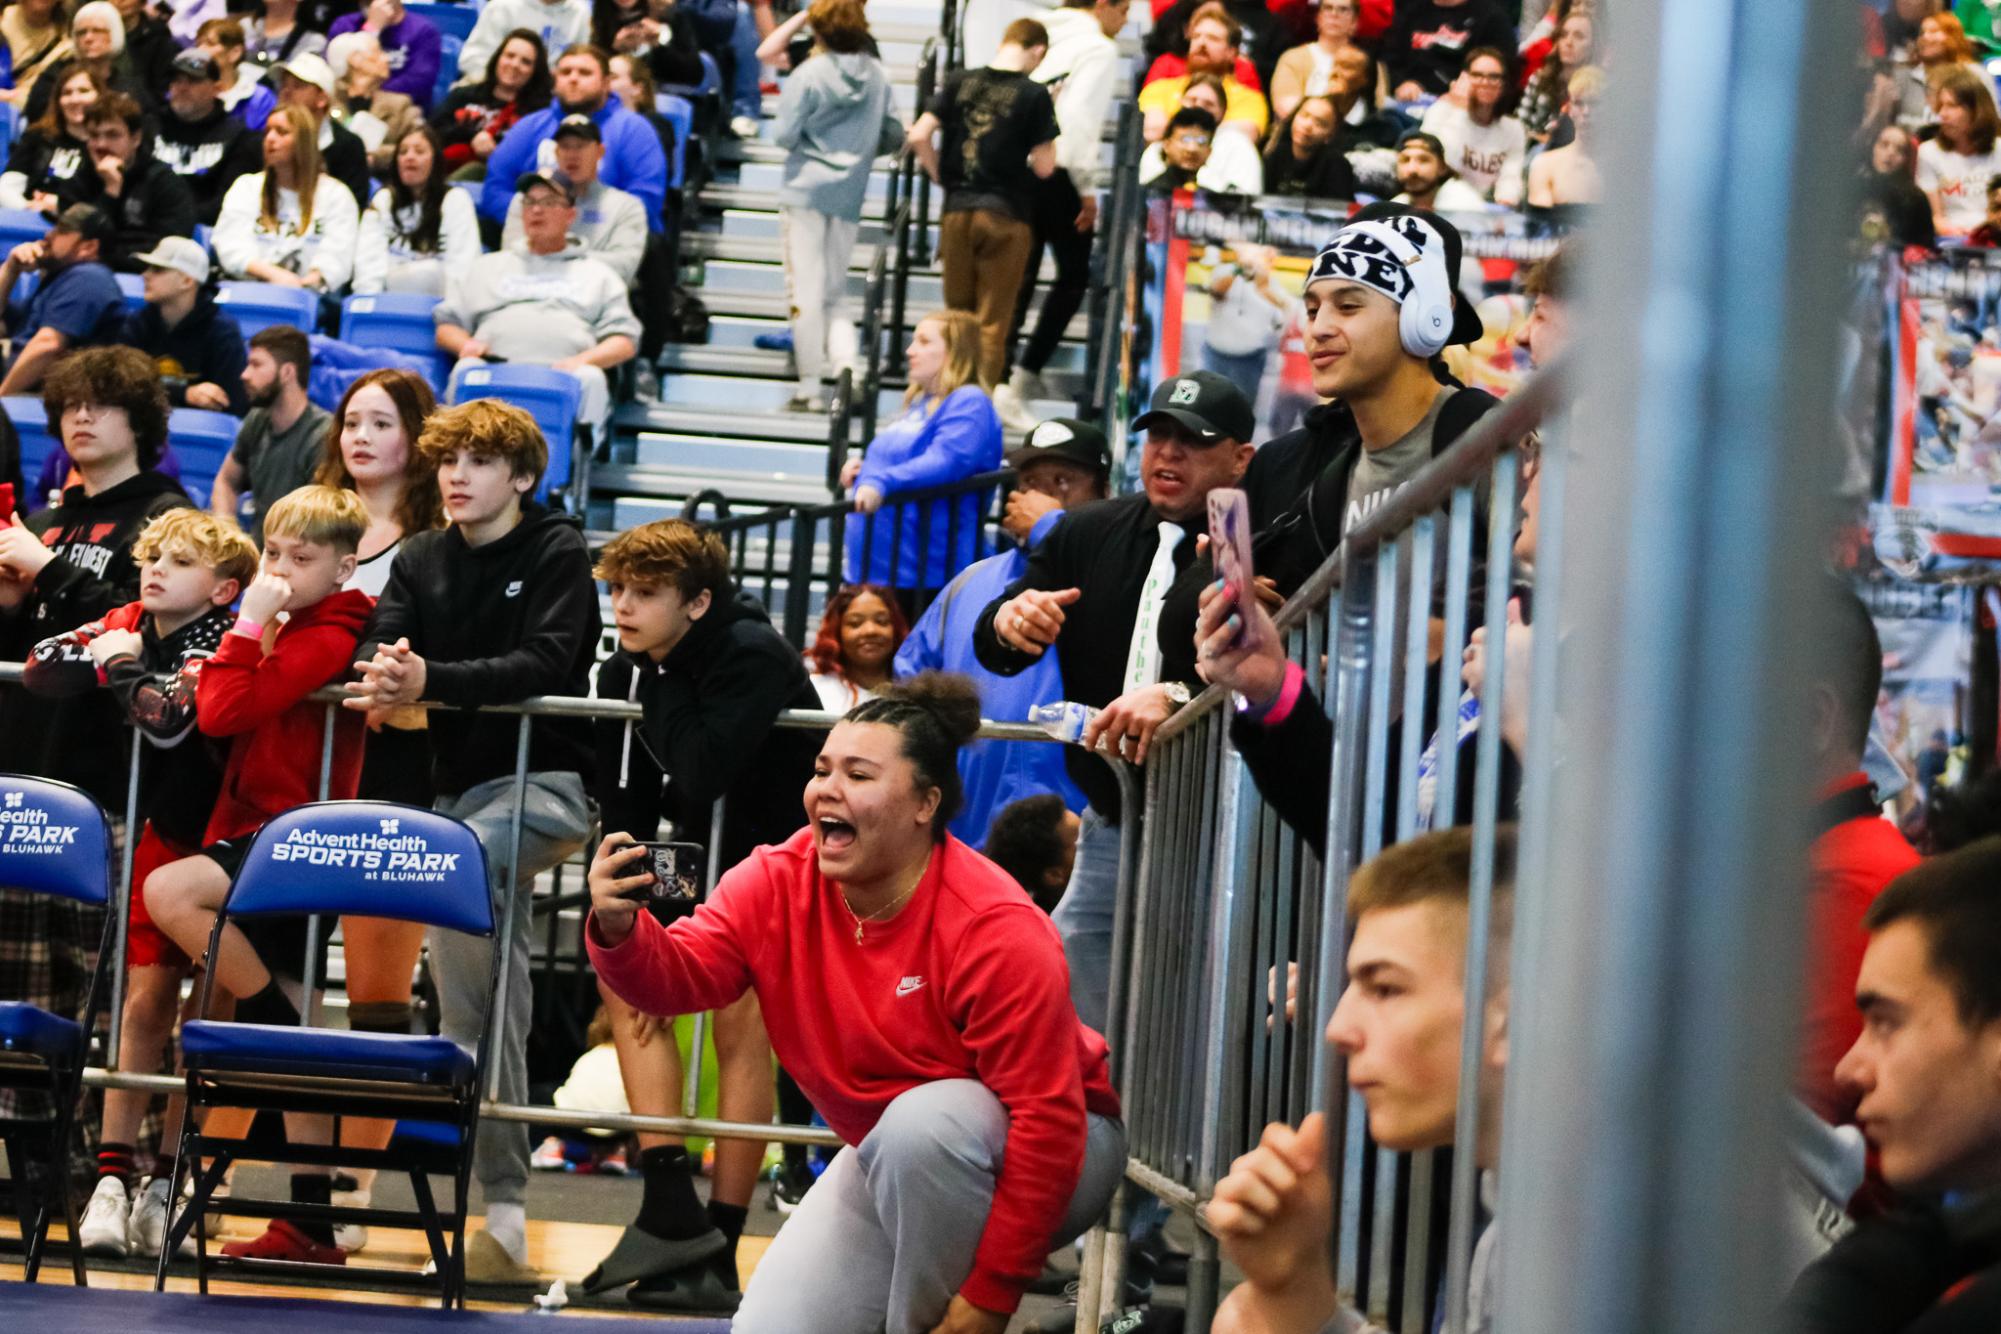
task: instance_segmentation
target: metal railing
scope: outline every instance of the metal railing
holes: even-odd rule
[[[832,1131],[809,1125],[744,1123],[694,1115],[699,1098],[701,1026],[698,1022],[694,1052],[688,1064],[683,1116],[656,1116],[611,1110],[569,1109],[499,1102],[497,1062],[488,1071],[488,1091],[479,1114],[488,1119],[572,1128],[632,1131],[834,1146],[842,1143]],[[120,1060],[133,844],[140,824],[139,767],[143,742],[136,731],[123,815],[125,832],[114,899],[117,918],[110,972],[113,988],[108,1031],[102,1049],[103,1064],[87,1067],[84,1081],[91,1087],[137,1089],[160,1093],[181,1092],[185,1082],[176,1076],[122,1070]],[[625,722],[644,716],[638,704],[584,697],[542,696],[506,705],[483,706],[479,712],[516,716],[519,726],[507,839],[518,844],[528,771],[529,739],[534,719],[552,717]],[[325,799],[331,776],[333,723],[340,711],[341,692],[326,688],[310,698],[326,707],[327,719],[318,765],[317,791]],[[528,984],[511,977],[513,914],[501,911],[495,944],[500,960],[496,995],[506,995],[510,986]],[[979,738],[1061,745],[1035,725],[983,721]],[[309,1004],[301,1006],[301,1026],[313,1023],[312,998],[320,988],[316,965],[320,920],[312,918],[302,978]],[[837,713],[793,710],[778,714],[775,727],[823,731],[841,719]],[[587,895],[539,895],[535,912],[545,915],[587,905]],[[1106,757],[1129,801],[1137,799],[1137,787],[1131,767]],[[0,688],[21,688],[22,664],[0,662]],[[491,1018],[493,1051],[501,1049],[506,1007],[495,1005]],[[711,833],[710,887],[720,874]],[[717,800],[711,831],[720,829],[725,799]],[[514,893],[534,893],[533,885],[517,885]]]
[[[1120,107],[1111,193],[1100,222],[1099,240],[1093,251],[1091,285],[1087,306],[1086,401],[1097,414],[1109,441],[1124,442],[1132,415],[1125,394],[1130,389],[1132,364],[1149,349],[1150,333],[1143,320],[1137,290],[1144,247],[1145,219],[1144,193],[1137,181],[1137,163],[1143,150],[1142,117],[1133,99]]]
[[[1335,1274],[1345,1300],[1398,1332],[1428,1331],[1441,1285],[1451,1331],[1464,1329],[1467,1269],[1473,1241],[1479,1006],[1469,1002],[1458,1136],[1450,1161],[1450,1209],[1434,1208],[1442,1154],[1395,1155],[1375,1147],[1339,1056],[1321,1040],[1341,987],[1347,932],[1345,885],[1359,863],[1419,830],[1419,761],[1427,735],[1442,736],[1433,809],[1444,826],[1470,783],[1477,848],[1466,994],[1482,995],[1488,966],[1486,935],[1501,768],[1499,728],[1482,726],[1470,775],[1457,754],[1458,652],[1476,619],[1487,627],[1489,668],[1480,698],[1484,718],[1499,718],[1521,439],[1555,410],[1560,384],[1548,371],[1533,378],[1361,523],[1276,616],[1288,659],[1303,666],[1314,700],[1333,722],[1323,861],[1306,832],[1286,825],[1229,737],[1234,712],[1221,688],[1209,688],[1159,728],[1145,769],[1138,870],[1116,949],[1109,1027],[1131,1144],[1130,1182],[1196,1218],[1234,1158],[1254,1147],[1265,1123],[1325,1110],[1336,1205]],[[1189,1328],[1206,1329],[1218,1296],[1218,1256],[1213,1238],[1200,1231],[1189,1280]],[[1123,1288],[1123,1247],[1115,1225],[1090,1284],[1105,1315]],[[1559,483],[1556,451],[1547,449],[1539,550],[1547,556],[1560,537],[1548,497]],[[1286,1003],[1290,967],[1297,966],[1293,1012]]]

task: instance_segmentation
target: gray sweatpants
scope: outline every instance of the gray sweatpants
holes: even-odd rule
[[[991,1090],[974,1080],[947,1080],[917,1086],[896,1098],[861,1145],[842,1148],[759,1262],[731,1328],[737,1334],[929,1334],[968,1275],[988,1217],[1008,1129],[1007,1113]],[[1107,1207],[1126,1167],[1126,1132],[1118,1120],[1089,1114],[1083,1167],[1065,1215],[1048,1244],[1053,1250],[1090,1228]]]
[[[512,916],[506,989],[500,1000],[504,1027],[489,1057],[499,1068],[499,1099],[505,1103],[527,1103],[526,1037],[531,1017],[532,987],[529,973],[533,882],[537,874],[565,860],[582,846],[589,832],[589,811],[581,778],[573,772],[547,772],[527,775],[518,877],[509,872],[514,778],[494,779],[436,802],[436,809],[469,825],[480,839],[487,858],[497,931]],[[490,959],[499,942],[435,928],[427,933],[432,975],[438,992],[441,1034],[469,1050],[476,1050],[486,1026]],[[522,1123],[482,1120],[475,1141],[474,1171],[487,1203],[522,1201],[529,1170],[528,1128]]]

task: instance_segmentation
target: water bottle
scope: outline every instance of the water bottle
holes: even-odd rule
[[[1068,743],[1079,743],[1085,730],[1101,710],[1074,701],[1058,701],[1031,706],[1027,718],[1057,740]]]

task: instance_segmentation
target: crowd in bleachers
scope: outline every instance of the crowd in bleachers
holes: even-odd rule
[[[1324,852],[1332,718],[1268,619],[1342,540],[1497,404],[1449,375],[1442,355],[1483,333],[1456,281],[1465,243],[1448,215],[1521,208],[1535,227],[1563,232],[1600,193],[1589,127],[1605,82],[1601,6],[1562,0],[1527,22],[1504,0],[1181,0],[1153,5],[1141,78],[1118,75],[1127,0],[1069,0],[1008,21],[902,125],[860,0],[821,0],[783,20],[764,3],[491,0],[482,8],[267,0],[250,15],[22,0],[0,12],[20,130],[0,181],[11,408],[0,431],[0,661],[27,663],[23,687],[0,690],[0,771],[62,779],[122,811],[130,730],[142,734],[123,1065],[162,1065],[197,961],[244,1024],[293,1025],[311,1004],[303,929],[215,922],[261,826],[324,792],[434,807],[468,824],[486,849],[512,955],[495,1062],[500,1100],[526,1103],[534,878],[583,853],[594,910],[586,930],[626,1108],[677,1113],[683,1060],[658,1016],[713,1010],[722,1120],[822,1117],[849,1145],[820,1176],[789,1154],[773,1195],[791,1219],[746,1292],[735,1263],[765,1146],[724,1140],[705,1202],[679,1139],[639,1134],[640,1211],[582,1286],[661,1311],[740,1311],[739,1329],[1000,1331],[1045,1260],[1102,1212],[1126,1154],[1104,1046],[1124,827],[1135,819],[1097,749],[1144,765],[1157,728],[1208,684],[1236,692],[1230,736],[1277,815]],[[789,644],[732,577],[722,541],[684,519],[632,527],[596,551],[552,499],[662,337],[689,124],[657,90],[713,85],[732,133],[754,136],[764,69],[784,72],[776,118],[797,411],[823,411],[827,384],[860,355],[845,292],[871,170],[904,146],[939,184],[944,305],[911,327],[901,407],[841,470],[845,565],[810,644]],[[1995,923],[1963,886],[1990,876],[1987,852],[1927,863],[1880,817],[1861,760],[1883,656],[1853,595],[1829,592],[1839,643],[1813,670],[1821,807],[1800,1099],[1825,1128],[1859,1121],[1884,1149],[1873,1192],[1991,1189]],[[1130,94],[1143,118],[1149,184],[1369,201],[1314,256],[1303,299],[1314,403],[1295,428],[1262,440],[1242,365],[1278,336],[1268,257],[1248,245],[1212,281],[1206,369],[1170,373],[1132,424],[1138,486],[1122,495],[1105,432],[1046,404],[1045,370],[1086,289],[1113,111]],[[1424,837],[1392,850],[1350,884],[1355,978],[1328,1029],[1388,1149],[1452,1142],[1468,877],[1466,813],[1418,799]],[[1879,19],[1888,60],[1864,133],[1887,213],[1945,236],[1984,223],[1963,198],[1997,132],[1991,85],[1958,23],[1901,1]],[[1276,1126],[1218,1189],[1209,1220],[1247,1280],[1223,1312],[1235,1330],[1351,1328],[1327,1268],[1322,1126]],[[354,917],[341,924],[351,1030],[409,1036],[414,973],[426,958],[442,1035],[471,1050],[488,1024],[485,941]],[[106,1095],[79,1244],[97,1255],[157,1254],[175,1203],[170,1168],[141,1151],[149,1094]],[[1841,1296],[1885,1236],[1917,1253],[1967,1222],[1945,1211],[1868,1215],[1806,1275],[1794,1303],[1823,1330],[1903,1330],[1979,1266],[1911,1278],[1908,1319],[1865,1324]],[[489,1120],[472,1155],[486,1213],[464,1260],[476,1284],[539,1284],[527,1247],[528,1128]],[[0,892],[0,995],[79,1010],[88,944],[74,912]],[[286,1216],[227,1255],[340,1265],[369,1238],[310,1209],[370,1202],[373,1173],[298,1169]],[[653,883],[634,845],[713,837],[724,877],[704,902],[635,907]],[[1478,717],[1488,644],[1478,631],[1456,653],[1475,708],[1429,752],[1499,729],[1511,809],[1527,739],[1520,700]],[[1908,1107],[1888,1010],[1933,1007],[1926,1068],[1959,1071],[1948,1108]],[[1241,488],[1262,582],[1236,589],[1200,545],[1213,492]],[[1547,364],[1567,337],[1575,258],[1563,251],[1530,274],[1529,358]],[[1540,490],[1532,441],[1517,524],[1509,680],[1525,678]],[[611,722],[484,712],[544,694],[637,704]],[[1411,1047],[1373,978],[1398,967],[1435,1024]],[[1132,1299],[1173,1268],[1154,1213],[1137,1211]],[[978,717],[1039,721],[1082,746],[970,742]],[[1485,1057],[1479,1167],[1495,1170],[1504,1040]],[[986,479],[1007,467],[1006,550],[985,554]],[[1497,958],[1507,958],[1512,842],[1496,859]],[[1476,1329],[1492,1310],[1493,1224],[1474,1259]],[[1969,945],[1931,959],[1908,938],[1938,920]],[[828,734],[772,726],[787,708],[844,714]],[[348,1120],[340,1144],[379,1150],[393,1126]],[[1963,1139],[1983,1170],[1926,1147],[1943,1132]],[[1481,999],[1505,1033],[1506,971]],[[333,1126],[299,1124],[294,1142],[329,1144]]]

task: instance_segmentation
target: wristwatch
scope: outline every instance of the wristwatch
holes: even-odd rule
[[[1189,703],[1192,697],[1190,689],[1186,684],[1179,681],[1168,681],[1163,684],[1165,694],[1169,701],[1177,708],[1185,706]]]

